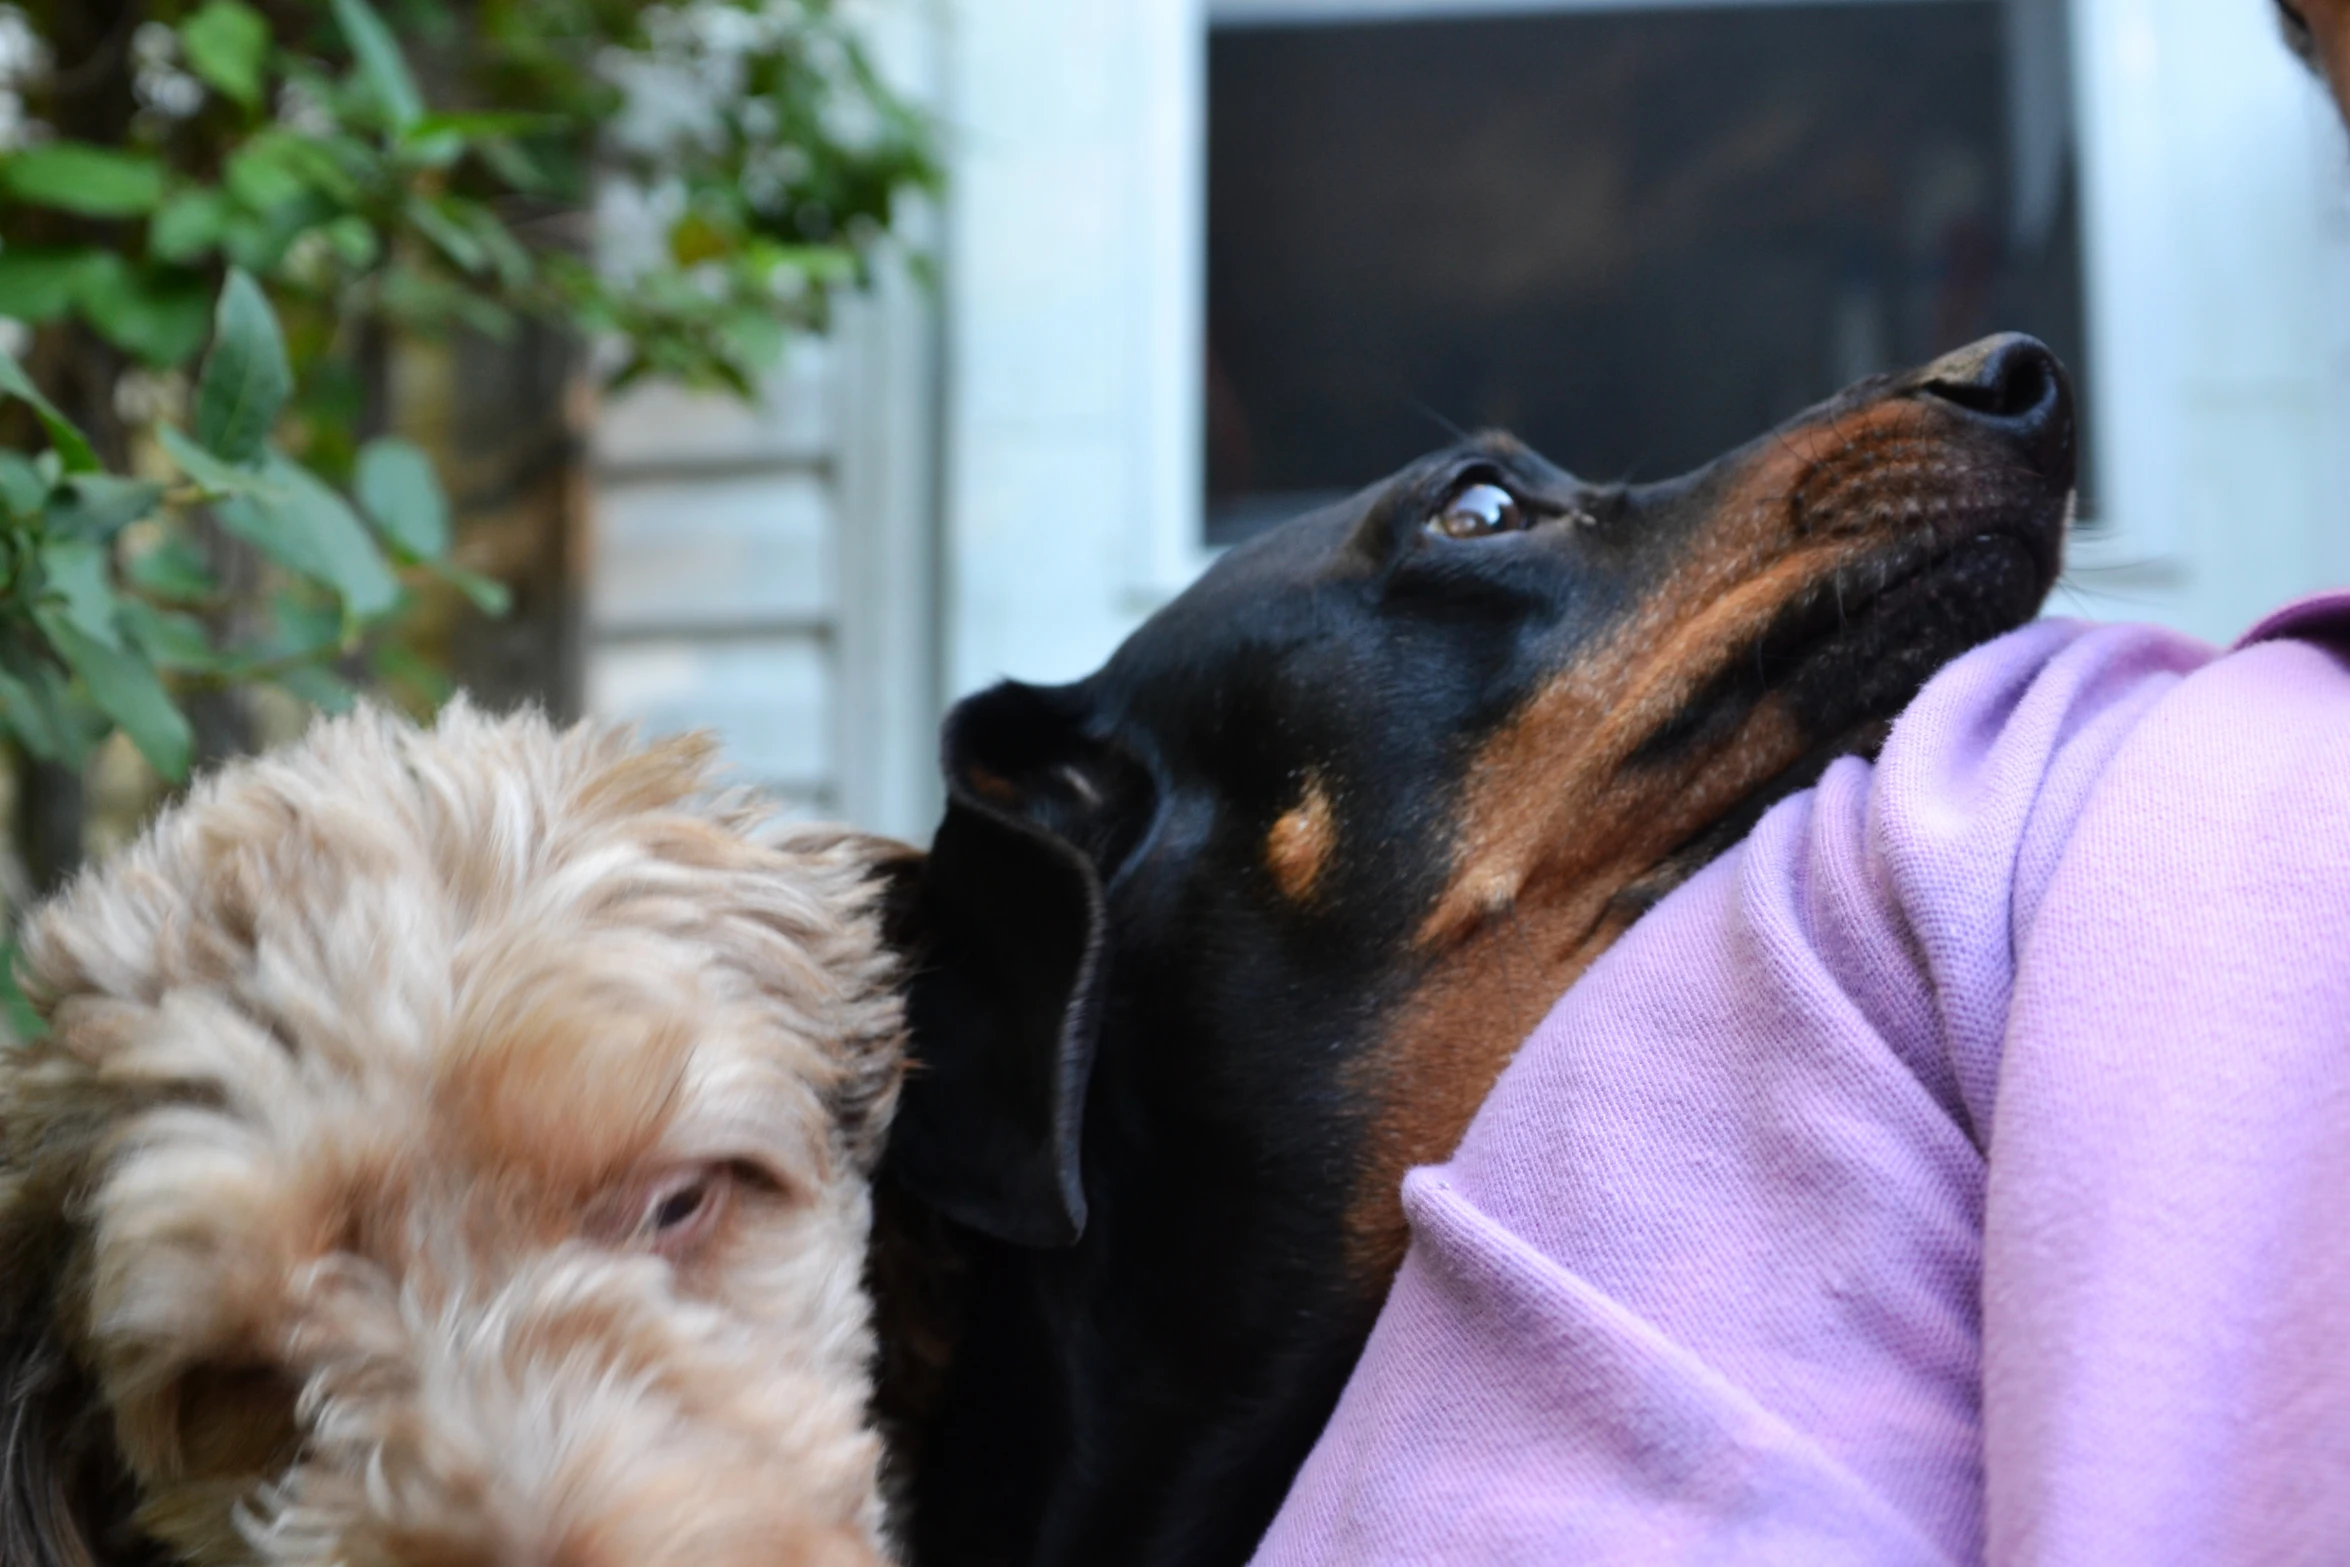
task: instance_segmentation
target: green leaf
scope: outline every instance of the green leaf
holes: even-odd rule
[[[104,338],[151,365],[164,369],[184,363],[203,345],[211,302],[209,289],[199,274],[177,268],[115,265],[90,268],[84,275],[78,296],[83,316]]]
[[[113,648],[121,646],[115,623],[117,602],[109,577],[107,547],[82,538],[45,541],[38,553],[43,579],[41,601],[94,640]]]
[[[536,158],[519,143],[501,138],[490,138],[480,143],[477,150],[482,161],[497,177],[516,190],[528,194],[546,193],[554,188],[555,180]]]
[[[449,542],[449,510],[430,458],[411,442],[395,437],[382,437],[368,443],[359,453],[355,487],[360,503],[387,539],[408,557],[430,559],[445,555]]]
[[[228,157],[223,168],[224,183],[239,201],[258,214],[305,195],[309,187],[288,154],[289,137],[274,131],[261,133]]]
[[[237,0],[210,0],[180,27],[181,40],[193,71],[221,92],[249,109],[261,104],[264,65],[270,44],[269,26],[261,14]]]
[[[31,648],[13,642],[0,646],[0,706],[9,725],[32,754],[52,763],[78,769],[101,734],[102,719],[71,689],[66,672],[48,658],[36,655]]]
[[[423,116],[423,103],[413,78],[391,32],[366,0],[332,0],[333,11],[357,62],[359,76],[395,132],[408,132]]]
[[[348,214],[324,226],[320,231],[344,262],[355,270],[362,270],[373,264],[382,251],[374,226],[358,214]]]
[[[511,593],[504,583],[443,560],[425,562],[426,569],[461,592],[484,614],[493,618],[502,618],[511,607]]]
[[[228,496],[249,494],[266,486],[263,475],[250,469],[227,464],[172,426],[158,425],[156,431],[160,444],[187,477],[212,496]]]
[[[158,259],[179,263],[196,262],[222,240],[233,211],[228,195],[217,189],[206,187],[181,191],[168,198],[151,220],[148,233],[149,251]]]
[[[395,149],[398,160],[409,167],[442,168],[453,164],[468,150],[482,144],[512,145],[506,139],[559,129],[563,122],[550,114],[490,112],[427,113],[398,136]]]
[[[518,292],[528,285],[533,270],[531,254],[513,235],[502,220],[486,206],[468,203],[475,217],[474,232],[488,252],[492,263],[505,286]]]
[[[0,946],[0,1025],[4,1025],[9,1037],[21,1045],[41,1038],[47,1033],[47,1025],[24,992],[17,976],[19,948],[17,942],[11,940]]]
[[[499,137],[526,135],[560,130],[564,123],[559,116],[527,112],[481,111],[457,111],[426,114],[408,127],[401,137],[402,144],[413,144],[439,136],[454,135],[470,141]]]
[[[258,217],[241,211],[232,213],[224,227],[221,239],[222,250],[233,264],[259,275],[273,275],[297,236],[331,214],[332,205],[314,194],[304,193]]]
[[[431,660],[391,639],[385,639],[373,645],[369,661],[371,681],[407,698],[410,705],[428,712],[443,706],[455,694],[455,683],[447,671]]]
[[[728,312],[719,322],[717,334],[718,346],[732,356],[736,364],[761,371],[781,360],[787,341],[784,326],[769,310],[745,309]]]
[[[212,342],[196,392],[194,437],[204,449],[232,463],[247,463],[259,458],[264,441],[293,387],[292,377],[276,314],[249,274],[232,268],[219,296]]]
[[[10,516],[27,523],[41,514],[51,490],[50,482],[29,459],[17,452],[0,450],[0,504]]]
[[[219,591],[203,551],[191,540],[175,534],[131,556],[123,572],[127,581],[147,594],[169,601],[202,602]]]
[[[32,407],[46,429],[56,453],[67,472],[95,472],[101,467],[87,439],[33,384],[12,355],[0,349],[0,395],[16,396]]]
[[[51,704],[29,684],[10,670],[0,669],[0,722],[38,759],[55,763],[63,760],[65,749]]]
[[[225,664],[212,646],[202,621],[184,612],[163,610],[137,600],[126,600],[120,607],[120,622],[141,651],[160,669],[182,672],[205,673],[221,669]]]
[[[52,537],[108,542],[125,527],[149,515],[164,496],[163,485],[104,474],[82,474],[69,479],[50,503],[42,523]]]
[[[667,239],[672,262],[681,267],[690,267],[729,255],[735,246],[735,237],[712,222],[710,218],[698,210],[689,210],[671,226]]]
[[[328,669],[317,665],[309,665],[282,670],[275,676],[275,683],[305,702],[325,712],[336,714],[347,712],[357,704],[357,694],[351,685]]]
[[[13,246],[0,253],[0,314],[29,324],[45,323],[61,315],[74,303],[79,277],[98,253],[82,248],[62,249]]]
[[[20,201],[94,217],[136,216],[153,210],[162,198],[164,182],[163,166],[150,155],[70,141],[51,141],[13,154],[0,163],[0,187]]]
[[[411,197],[404,208],[406,218],[455,264],[464,271],[477,273],[489,266],[489,251],[467,224],[447,210],[445,201],[438,202],[422,197]]]
[[[408,167],[434,169],[445,168],[457,161],[465,152],[467,143],[461,134],[443,127],[426,132],[413,127],[399,139],[399,160]]]
[[[279,564],[334,587],[353,619],[367,620],[388,610],[398,598],[398,586],[373,540],[349,505],[320,479],[276,453],[268,453],[263,466],[263,486],[220,503],[215,512],[223,526],[251,542]]]
[[[396,260],[381,273],[379,302],[387,317],[401,326],[421,330],[439,330],[454,322],[499,342],[507,341],[514,329],[514,315],[475,289],[459,286],[424,270]]]
[[[264,214],[314,191],[342,204],[356,203],[364,194],[359,180],[345,162],[370,162],[373,157],[362,144],[346,138],[312,138],[279,126],[257,133],[226,160],[223,171],[225,187],[252,212]]]
[[[239,650],[240,656],[256,664],[276,664],[302,658],[323,659],[339,654],[344,642],[343,616],[330,595],[310,599],[297,591],[282,589],[270,595],[267,630],[249,646]]]
[[[844,246],[818,245],[781,245],[761,244],[756,249],[755,258],[760,275],[765,278],[782,269],[790,269],[814,283],[832,285],[851,283],[856,279],[861,264],[856,252]]]
[[[161,776],[174,783],[186,776],[192,748],[192,732],[150,664],[137,654],[93,640],[63,615],[44,605],[34,611],[39,624],[66,663],[80,679],[98,708],[121,728]]]

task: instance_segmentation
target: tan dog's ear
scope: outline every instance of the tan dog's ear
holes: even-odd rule
[[[164,1560],[134,1530],[135,1488],[117,1453],[109,1417],[94,1381],[59,1342],[54,1326],[56,1275],[69,1243],[62,1222],[27,1222],[30,1198],[0,1174],[0,1375],[0,1562],[9,1567],[126,1567]]]

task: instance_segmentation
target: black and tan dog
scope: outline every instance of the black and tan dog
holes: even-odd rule
[[[1838,753],[1870,747],[1924,679],[1951,656],[2034,615],[2055,574],[2076,464],[2072,402],[2061,368],[2037,342],[2009,336],[1853,390],[1691,476],[1647,487],[1590,486],[1501,436],[1464,441],[1340,505],[1235,549],[1084,681],[1056,688],[1001,684],[955,710],[944,743],[951,802],[917,897],[928,950],[914,993],[918,1060],[888,1157],[900,1224],[942,1214],[968,1256],[932,1359],[952,1352],[909,1437],[912,1554],[919,1563],[1170,1564],[1244,1560],[1337,1396],[1405,1246],[1399,1176],[1448,1152],[1515,1046],[1572,979],[1652,902]]]

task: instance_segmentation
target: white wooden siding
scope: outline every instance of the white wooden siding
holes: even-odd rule
[[[704,728],[717,734],[737,778],[764,786],[804,814],[839,817],[912,839],[925,838],[937,815],[934,739],[940,706],[936,461],[938,301],[897,253],[880,259],[871,290],[842,300],[829,339],[795,344],[756,404],[653,386],[611,398],[597,422],[592,543],[584,594],[584,685],[589,711],[636,722],[652,735]],[[918,100],[932,102],[944,30],[938,0],[863,0],[854,8],[885,74]],[[614,207],[604,214],[607,254],[626,255],[652,219]],[[935,216],[917,205],[901,226],[913,250],[935,249]]]
[[[744,631],[790,628],[807,631],[830,625],[835,608],[834,495],[823,473],[676,475],[646,479],[616,478],[605,485],[599,509],[598,572],[590,592],[590,623],[608,635],[720,629]]]
[[[828,638],[809,636],[691,638],[681,636],[606,646],[590,664],[588,690],[591,709],[635,720],[652,733],[675,733],[698,728],[712,729],[723,739],[729,761],[747,779],[754,779],[809,811],[829,811],[837,805],[837,763],[832,742],[835,676]]]
[[[845,302],[831,340],[798,345],[757,405],[657,387],[614,398],[599,419],[591,561],[585,595],[585,691],[590,712],[637,722],[650,735],[705,728],[716,734],[737,777],[769,789],[805,815],[840,817],[913,839],[925,836],[937,814],[933,739],[938,713],[935,505],[932,476],[935,308],[931,296],[894,264],[883,267],[872,294]]]

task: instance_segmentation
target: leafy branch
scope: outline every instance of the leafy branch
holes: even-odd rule
[[[653,375],[748,393],[792,331],[822,328],[834,288],[858,280],[908,195],[935,187],[939,175],[924,121],[888,91],[829,0],[695,0],[671,7],[618,0],[483,0],[462,13],[472,33],[451,85],[497,106],[433,109],[397,37],[368,0],[273,5],[268,15],[241,0],[206,0],[187,12],[161,0],[150,74],[185,91],[148,90],[187,113],[141,112],[114,146],[58,135],[0,154],[0,314],[34,325],[75,319],[147,367],[170,370],[194,356],[221,270],[234,265],[264,282],[285,312],[308,416],[343,399],[354,336],[373,322],[408,331],[505,331],[520,313],[613,339],[613,380]],[[558,220],[593,201],[599,180],[661,209],[659,254],[626,269],[591,265]],[[461,30],[454,7],[422,0],[408,7],[426,37]]]
[[[116,728],[168,779],[190,764],[189,697],[268,684],[328,706],[350,700],[349,678],[436,684],[439,675],[410,642],[423,596],[443,584],[495,614],[506,590],[453,564],[450,509],[428,453],[388,433],[393,346],[462,332],[499,337],[528,319],[597,345],[608,382],[648,376],[750,393],[794,333],[822,329],[835,291],[860,281],[912,198],[939,180],[928,125],[888,90],[831,0],[0,0],[0,21],[29,23],[33,54],[1,63],[0,316],[32,330],[22,357],[0,356],[0,733],[31,757],[73,770]],[[600,202],[631,204],[652,244],[622,266],[589,258],[583,217]]]
[[[404,439],[381,436],[361,448],[356,503],[271,444],[268,436],[293,382],[277,318],[251,277],[232,269],[218,299],[209,348],[195,392],[193,431],[160,422],[152,433],[173,470],[169,478],[135,479],[103,472],[88,439],[37,390],[14,358],[0,352],[0,394],[30,405],[47,430],[50,446],[35,456],[0,450],[0,556],[5,558],[5,587],[0,589],[0,727],[35,757],[78,768],[98,741],[118,726],[164,779],[185,777],[193,738],[177,697],[186,690],[293,681],[319,693],[334,661],[405,609],[400,567],[449,574],[447,504],[428,460]],[[194,530],[203,514],[252,546],[272,568],[276,611],[240,636],[228,637],[184,607],[224,597]],[[475,589],[494,601],[496,587],[475,582]]]

